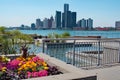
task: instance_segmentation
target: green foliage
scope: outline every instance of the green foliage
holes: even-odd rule
[[[0,34],[4,34],[5,32],[5,27],[4,26],[0,26]]]
[[[66,38],[70,37],[70,36],[69,32],[65,32],[62,34],[62,38]]]
[[[33,39],[30,35],[24,34],[17,30],[9,31],[7,31],[4,27],[0,27],[0,46],[1,44],[0,49],[0,53],[5,54],[13,54],[18,53],[15,51],[20,50],[20,48],[23,44],[26,45],[27,43],[31,43],[33,40]]]
[[[61,34],[54,33],[48,34],[48,38],[54,39],[61,38],[69,38],[70,36],[69,32],[65,32]],[[51,40],[51,42],[58,42],[56,43],[61,42],[66,42],[63,40]]]
[[[48,34],[48,38],[66,38],[70,37],[70,36],[69,32],[65,32],[61,34],[53,33]]]

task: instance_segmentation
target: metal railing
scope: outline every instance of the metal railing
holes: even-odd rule
[[[120,63],[120,41],[116,39],[109,39],[93,38],[77,38],[75,39],[43,39],[43,43],[42,52],[52,57],[54,57],[61,60],[67,62],[65,63],[71,64],[78,67],[83,67],[87,68],[95,66],[100,66],[108,64]]]

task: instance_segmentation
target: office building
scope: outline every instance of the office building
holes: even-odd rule
[[[62,13],[62,28],[65,28],[65,15],[66,14]]]
[[[88,20],[87,18],[87,28],[88,30],[92,30],[93,28],[93,21],[90,17]]]
[[[69,10],[69,4],[64,4],[64,12],[70,11]]]
[[[57,29],[61,29],[61,12],[60,11],[56,11],[55,19],[56,27]]]
[[[72,18],[71,19],[72,27],[76,27],[76,14],[77,16],[76,12],[72,12]]]
[[[52,24],[52,29],[56,29],[56,23],[53,19]]]
[[[48,19],[46,17],[43,21],[43,27],[44,29],[48,28]]]
[[[82,25],[80,25],[82,29],[86,29],[87,25],[86,24],[86,20],[84,18],[80,20],[81,24]]]
[[[42,23],[40,19],[36,19],[36,29],[40,29],[42,27]]]
[[[53,20],[53,16],[51,16],[49,20],[48,18],[48,28],[51,29],[52,27],[52,23],[54,19]]]
[[[64,12],[62,14],[62,28],[67,29],[71,29],[76,26],[76,12],[73,12],[69,10],[69,4],[64,4]]]
[[[115,23],[115,27],[116,29],[120,29],[120,21],[116,21]]]

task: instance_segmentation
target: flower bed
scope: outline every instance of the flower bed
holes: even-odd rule
[[[3,56],[1,57],[0,58],[0,80],[11,80],[16,79],[14,80],[24,79],[33,78],[47,76],[51,75],[62,74],[62,72],[60,72],[57,68],[57,67],[49,65],[46,61],[43,61],[45,60],[35,55],[31,55],[31,56],[26,57],[28,58],[22,58],[24,57],[20,56],[12,60],[8,59],[8,58]]]

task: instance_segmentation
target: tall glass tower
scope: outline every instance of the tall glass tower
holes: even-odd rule
[[[69,4],[64,4],[64,12],[70,11],[69,10]]]
[[[56,28],[60,29],[61,27],[61,12],[60,11],[56,11],[55,21],[56,23]]]
[[[67,29],[71,29],[76,26],[76,12],[73,12],[69,10],[69,4],[64,4],[64,12],[62,14],[62,28]]]

